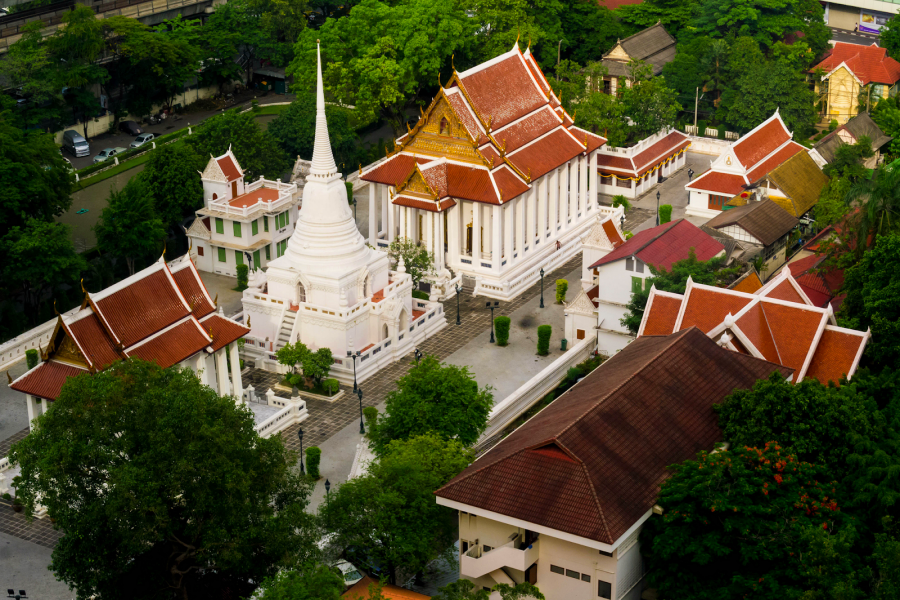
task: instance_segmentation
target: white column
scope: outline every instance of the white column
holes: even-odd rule
[[[504,259],[507,263],[507,267],[512,265],[513,261],[513,238],[515,210],[515,199],[500,207],[504,215]]]
[[[587,217],[589,204],[588,203],[588,190],[587,186],[588,182],[588,159],[586,155],[579,158],[579,209],[582,214],[582,217]]]
[[[535,233],[537,225],[537,212],[539,188],[539,184],[535,181],[528,193],[526,203],[525,244],[533,251],[536,234]]]
[[[502,264],[502,241],[503,207],[499,205],[495,205],[491,207],[491,238],[492,256],[493,260],[492,265],[495,272],[500,272]]]
[[[241,371],[237,343],[235,342],[229,345],[229,353],[231,365],[233,392],[238,403],[242,403],[242,395],[243,389],[241,379]]]
[[[538,184],[537,207],[537,221],[538,225],[537,232],[537,238],[535,241],[540,242],[537,248],[542,248],[546,239],[546,233],[549,228],[548,222],[549,202],[549,187],[551,176],[547,174],[540,179]]]
[[[399,230],[398,237],[401,238],[408,237],[406,229],[408,217],[407,216],[409,208],[401,206],[399,209]]]
[[[525,233],[527,230],[526,220],[528,204],[531,194],[531,189],[525,194],[516,199],[516,233],[515,246],[517,255],[516,260],[519,261],[523,259],[526,240]]]
[[[453,264],[458,264],[460,253],[460,215],[462,211],[462,206],[460,203],[450,208],[447,215],[448,223],[448,249],[449,261]]]
[[[578,214],[580,211],[579,193],[578,184],[580,175],[579,173],[581,162],[581,155],[570,161],[570,179],[569,183],[570,201],[569,203],[570,207],[571,228],[578,224]]]
[[[598,154],[596,150],[591,153],[590,160],[589,175],[590,179],[589,184],[589,195],[590,211],[592,212],[598,210],[598,194],[599,180],[597,170]]]
[[[473,267],[480,267],[481,256],[481,204],[477,202],[473,202],[472,205],[473,212],[472,231],[472,259]]]
[[[433,253],[435,264],[436,268],[438,259],[435,241],[434,220],[433,218],[434,214],[428,211],[423,211],[424,219],[425,233],[426,235],[425,246],[429,251]]]
[[[231,394],[228,376],[227,354],[228,348],[224,347],[215,352],[218,392],[219,396],[225,396]]]
[[[28,417],[29,427],[31,429],[33,428],[32,421],[41,415],[41,408],[37,401],[36,397],[30,394],[26,394],[26,401]],[[45,400],[41,401],[45,403],[49,401]]]
[[[548,226],[550,233],[549,239],[555,239],[557,235],[558,207],[559,207],[559,174],[558,169],[554,169],[550,174],[549,190],[548,199],[549,207]],[[542,241],[542,246],[546,244],[548,239],[546,236]]]
[[[410,240],[416,243],[419,241],[418,222],[418,209],[410,207],[409,210],[409,227],[408,232]]]
[[[444,212],[437,212],[434,217],[436,233],[435,237],[437,242],[436,255],[439,259],[437,270],[439,274],[445,267],[444,234]]]
[[[388,204],[387,219],[388,223],[387,228],[386,239],[390,242],[394,240],[396,235],[396,215],[398,207],[393,204],[390,200]]]
[[[559,216],[561,231],[566,231],[569,227],[568,221],[571,213],[571,208],[569,184],[570,180],[569,175],[569,170],[571,165],[571,161],[563,165],[560,170],[559,186],[560,188],[560,201],[559,205],[560,214]]]
[[[195,371],[202,385],[208,385],[207,371],[206,366],[206,355],[205,351],[201,351],[196,355],[195,364]]]
[[[376,243],[377,237],[377,211],[375,199],[376,195],[376,189],[379,184],[371,183],[369,185],[369,212],[368,216],[369,230],[369,242],[373,247],[377,247]]]
[[[381,206],[381,220],[379,232],[379,237],[383,232],[386,238],[387,235],[388,208],[389,206],[389,186],[385,185],[380,186],[382,191]]]

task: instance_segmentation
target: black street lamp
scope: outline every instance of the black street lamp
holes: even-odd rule
[[[460,312],[459,296],[462,289],[459,284],[456,284],[455,289],[457,301],[457,309],[456,324],[461,325]]]
[[[12,598],[16,600],[27,599],[27,596],[25,590],[19,590],[18,594],[15,593],[15,590],[11,589],[8,589],[8,598]]]
[[[364,424],[363,419],[363,410],[362,403],[363,393],[360,386],[357,390],[357,395],[359,399],[360,423],[360,434],[365,434]]]
[[[301,474],[305,474],[305,470],[303,460],[303,436],[304,434],[302,428],[298,428],[298,436],[300,444],[300,462]]]
[[[690,167],[688,170],[689,181],[692,181],[692,178],[694,174],[693,170]]]
[[[330,489],[331,485],[329,480],[326,478],[325,486],[326,492],[326,502],[327,502],[330,496]]]
[[[347,350],[347,356],[352,358],[353,364],[354,382],[353,391],[356,392],[358,388],[357,384],[356,373],[356,359],[361,355],[361,351],[356,351],[355,355],[351,350]]]
[[[497,300],[492,303],[490,302],[486,302],[486,306],[491,312],[491,328],[490,343],[495,343],[494,330],[494,320],[493,316],[494,312],[494,309],[498,307],[499,303]]]
[[[658,226],[660,223],[659,210],[660,192],[658,189],[656,196],[657,200],[656,225]]]
[[[544,275],[545,273],[543,268],[542,267],[540,271],[541,283],[540,308],[544,308],[544,299],[543,295],[544,287]]]
[[[415,359],[418,366],[420,360],[423,356],[423,354],[417,347],[414,352]]]

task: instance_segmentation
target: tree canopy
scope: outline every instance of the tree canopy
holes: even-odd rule
[[[269,124],[267,130],[289,157],[300,157],[308,160],[312,157],[315,135],[316,103],[315,93],[305,92],[298,95],[288,108]],[[363,159],[359,141],[355,129],[355,118],[350,110],[328,104],[325,109],[332,152],[339,169],[346,173],[354,170]]]
[[[252,112],[240,113],[235,110],[229,110],[220,115],[208,119],[189,136],[185,143],[200,159],[205,167],[208,156],[220,156],[230,148],[244,172],[245,179],[248,183],[262,176],[273,180],[281,177],[291,166],[290,160],[278,145],[273,135],[263,130],[255,119]]]
[[[392,440],[403,440],[428,433],[434,434],[443,439],[455,439],[465,446],[474,444],[486,427],[488,415],[493,404],[493,396],[489,387],[479,388],[478,383],[466,367],[443,364],[434,356],[427,355],[397,382],[397,389],[389,393],[386,400],[385,412],[370,429],[370,438],[376,453],[383,454]]]
[[[185,218],[203,205],[203,189],[197,171],[203,168],[205,164],[191,148],[181,144],[173,144],[160,147],[151,153],[143,171],[139,176],[143,181],[143,188],[152,195],[154,208],[166,228],[175,227]]]
[[[17,493],[31,515],[40,502],[64,535],[54,549],[51,566],[56,576],[77,590],[78,598],[167,598],[248,596],[260,580],[273,576],[279,567],[303,564],[314,557],[315,539],[311,518],[305,511],[310,488],[305,479],[292,473],[293,457],[285,451],[280,437],[259,438],[250,410],[236,406],[232,397],[220,397],[188,370],[162,369],[151,363],[131,359],[116,363],[103,372],[68,379],[52,409],[39,417],[31,434],[13,447],[10,457],[22,469]]]
[[[126,260],[130,275],[135,274],[135,261],[160,254],[166,234],[166,229],[155,208],[144,178],[137,176],[128,182],[123,190],[112,189],[107,203],[95,228],[98,245],[102,251],[116,257],[121,257]]]
[[[339,600],[345,588],[344,581],[335,568],[322,564],[309,563],[300,568],[281,572],[263,582],[260,586],[259,592],[261,600]]]

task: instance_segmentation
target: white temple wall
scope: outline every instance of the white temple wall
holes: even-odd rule
[[[207,208],[212,200],[228,200],[232,199],[231,186],[227,182],[223,182],[207,180],[202,180],[204,200],[205,205]]]
[[[198,270],[209,272],[213,271],[213,254],[215,250],[208,243],[192,238],[193,246],[191,253],[191,257],[195,264]]]

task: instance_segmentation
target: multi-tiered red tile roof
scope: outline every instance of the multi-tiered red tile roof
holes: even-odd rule
[[[191,259],[186,255],[168,265],[160,261],[111,287],[96,294],[86,294],[81,310],[73,315],[59,318],[42,363],[12,383],[10,388],[50,400],[56,399],[66,378],[82,373],[96,373],[117,361],[132,357],[153,362],[166,369],[202,351],[213,352],[249,333],[249,329],[216,313],[214,300],[210,297]]]
[[[822,69],[829,74],[843,63],[863,85],[874,83],[893,85],[900,80],[900,62],[887,56],[887,50],[874,43],[869,46],[864,46],[842,42],[836,42],[831,50],[821,62],[811,69],[810,73]]]

